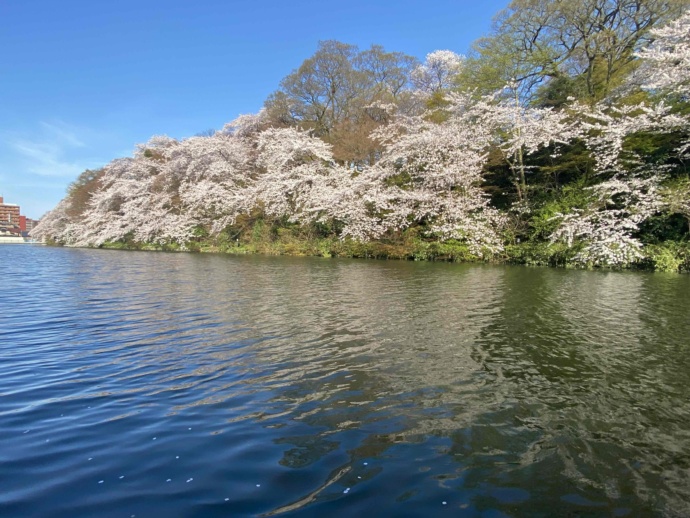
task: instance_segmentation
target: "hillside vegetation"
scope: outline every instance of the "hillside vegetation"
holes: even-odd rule
[[[496,17],[492,34],[476,42],[466,57],[446,49],[430,53],[424,61],[374,45],[365,51],[339,41],[321,41],[315,54],[282,80],[259,113],[240,116],[216,133],[179,140],[159,135],[138,146],[132,157],[116,159],[101,169],[86,171],[71,185],[65,198],[42,219],[32,236],[67,246],[149,248],[362,257],[494,261],[588,267],[642,268],[669,271],[690,271],[690,27],[690,1],[574,0],[570,2],[515,0]]]

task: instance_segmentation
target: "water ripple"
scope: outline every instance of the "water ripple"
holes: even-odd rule
[[[554,514],[595,516],[690,515],[690,360],[689,277],[677,276],[460,265],[74,250],[28,247],[0,247],[0,259],[6,266],[2,302],[5,324],[0,330],[0,488],[0,516],[204,516],[292,514],[310,516],[394,515],[547,516]]]

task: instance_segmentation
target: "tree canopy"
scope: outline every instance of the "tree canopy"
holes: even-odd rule
[[[334,40],[320,42],[315,53],[285,77],[259,113],[239,116],[218,132],[209,131],[181,141],[160,135],[139,146],[132,157],[116,159],[102,169],[84,172],[69,188],[66,198],[40,222],[33,235],[71,246],[100,246],[114,242],[171,244],[187,247],[203,238],[214,244],[230,238],[252,240],[266,224],[279,236],[287,229],[303,228],[302,236],[365,243],[376,241],[411,247],[410,257],[436,243],[451,243],[465,251],[463,257],[588,266],[644,266],[671,270],[690,269],[690,178],[686,164],[690,149],[690,19],[687,0],[578,0],[574,1],[514,0],[496,19],[494,32],[476,43],[468,58],[447,49],[429,53],[424,61],[374,45],[365,50]]]

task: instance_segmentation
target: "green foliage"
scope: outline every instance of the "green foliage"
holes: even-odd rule
[[[558,191],[550,194],[544,193],[533,202],[534,208],[528,221],[529,230],[528,235],[529,240],[546,240],[553,232],[559,224],[559,215],[571,212],[575,209],[586,207],[592,201],[592,195],[590,191],[585,188],[583,179],[578,182],[567,185]]]
[[[255,222],[255,223],[251,231],[251,242],[268,242],[272,241],[272,237],[273,235],[271,227],[263,220],[259,220]]]
[[[567,76],[560,76],[553,79],[537,89],[533,103],[536,106],[544,107],[561,108],[569,104],[569,98],[582,98],[584,95],[584,86],[581,80]]]
[[[209,235],[208,229],[200,225],[197,225],[193,230],[193,235],[197,238],[207,238]]]
[[[439,124],[449,119],[449,115],[446,109],[450,104],[441,91],[435,91],[429,98],[426,103],[427,108],[430,113],[427,118],[430,121]]]
[[[561,243],[550,243],[542,241],[531,241],[518,244],[507,245],[505,251],[507,262],[532,266],[553,266],[566,267],[572,265],[571,260],[577,253],[577,248],[569,248],[565,245]]]
[[[415,240],[412,252],[412,256],[414,260],[437,261],[464,262],[478,262],[480,258],[471,253],[467,244],[454,240],[450,240],[442,242],[436,241],[429,241]]]
[[[640,238],[643,242],[653,244],[663,243],[665,241],[680,241],[688,236],[688,221],[680,214],[661,213],[647,219],[641,226]]]
[[[664,243],[646,246],[644,251],[645,255],[644,259],[637,264],[638,268],[648,269],[662,272],[685,273],[690,272],[690,243],[686,242],[665,241]]]
[[[502,88],[510,80],[521,81],[521,97],[535,100],[542,105],[559,106],[570,96],[591,102],[603,99],[619,86],[636,66],[635,51],[647,43],[649,30],[656,24],[662,24],[679,16],[688,6],[688,0],[662,0],[651,2],[620,0],[588,2],[581,0],[558,2],[550,0],[514,0],[495,17],[493,32],[475,43],[464,71],[459,80],[461,88],[478,88],[483,94]]]

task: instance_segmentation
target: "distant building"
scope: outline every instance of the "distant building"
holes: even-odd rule
[[[26,231],[27,233],[32,231],[34,227],[38,226],[39,220],[35,220],[30,218],[26,218]]]
[[[19,205],[12,204],[8,204],[4,203],[4,198],[0,195],[0,221],[9,223],[11,225],[19,227],[20,223],[20,209]]]
[[[0,195],[0,236],[8,237],[9,236],[19,236],[27,238],[29,233],[39,222],[39,220],[34,220],[21,214],[19,205],[6,203],[4,202],[4,198]]]

